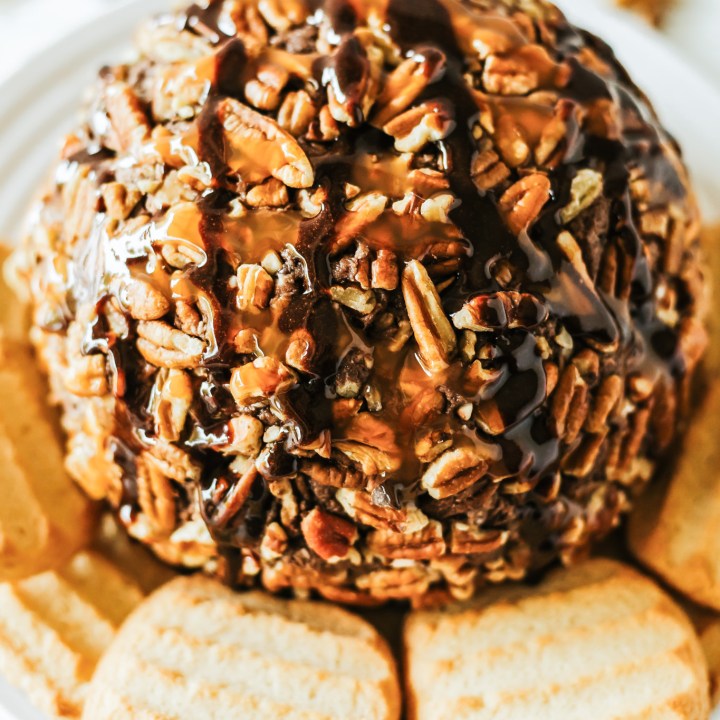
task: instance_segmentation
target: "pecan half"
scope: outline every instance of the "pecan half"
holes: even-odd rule
[[[456,349],[457,343],[453,328],[442,307],[438,292],[425,267],[418,260],[412,260],[407,265],[402,276],[402,290],[408,315],[422,360],[430,372],[439,372],[449,367],[450,360]]]
[[[297,138],[306,133],[317,112],[311,98],[303,89],[299,91],[288,93],[278,111],[278,123],[282,128]]]
[[[192,385],[189,375],[182,370],[161,368],[158,372],[155,384],[152,411],[155,421],[156,430],[159,436],[170,441],[177,441],[184,427],[192,400]]]
[[[170,302],[163,293],[146,281],[138,279],[133,279],[128,282],[125,290],[124,303],[133,318],[139,320],[157,320],[166,314],[170,308]]]
[[[452,496],[472,486],[485,475],[489,466],[490,453],[484,451],[477,447],[458,447],[447,451],[429,465],[421,478],[421,485],[433,499],[440,499]]]
[[[400,509],[389,504],[374,502],[374,495],[357,489],[345,488],[337,489],[336,498],[347,514],[361,524],[381,530],[403,533],[413,533],[422,529],[429,521],[426,515],[420,510],[413,507]]]
[[[240,173],[245,182],[260,182],[271,175],[290,187],[297,188],[311,187],[315,178],[312,166],[306,155],[293,136],[284,130],[273,120],[231,98],[225,98],[218,104],[217,113],[225,131],[227,162],[232,172]]]
[[[114,141],[115,149],[125,152],[138,148],[140,144],[150,136],[150,124],[137,96],[131,87],[121,81],[107,85],[104,96],[108,116],[115,136]]]
[[[557,387],[554,392],[551,409],[555,432],[566,444],[571,444],[575,439],[585,421],[588,410],[588,388],[578,369],[575,364],[571,362],[563,372]]]
[[[198,365],[202,357],[204,346],[202,341],[173,328],[165,323],[158,321],[140,321],[137,325],[138,340],[136,344],[139,351],[146,360],[157,367],[178,368],[190,368]]]
[[[301,529],[308,547],[324,560],[331,561],[345,558],[348,554],[357,537],[357,530],[355,524],[338,516],[326,512],[316,507],[305,516],[301,523]]]
[[[623,379],[618,375],[610,375],[603,380],[599,388],[596,392],[591,410],[588,414],[585,425],[585,429],[589,432],[594,433],[599,433],[604,431],[609,418],[617,406],[622,396],[624,385]]]
[[[425,594],[434,578],[427,570],[418,566],[403,568],[396,568],[374,571],[358,577],[356,583],[359,589],[369,592],[375,598],[381,600],[404,599],[411,597],[419,597]]]
[[[499,206],[510,229],[517,235],[527,228],[538,216],[543,207],[550,199],[551,185],[549,178],[539,172],[526,176],[508,188],[499,201]]]
[[[400,152],[416,152],[429,142],[434,142],[444,139],[455,129],[455,123],[452,113],[446,105],[438,101],[428,101],[409,109],[386,124],[383,128],[384,132],[395,138],[395,149]]]
[[[565,225],[570,222],[593,204],[602,194],[603,190],[603,178],[601,174],[596,171],[589,169],[580,169],[573,179],[571,187],[571,199],[570,203],[560,210],[560,218]]]
[[[257,358],[251,362],[234,369],[231,376],[230,385],[230,390],[237,403],[242,406],[265,399],[274,394],[281,393],[289,389],[295,383],[295,375],[289,368],[274,358],[268,356]]]

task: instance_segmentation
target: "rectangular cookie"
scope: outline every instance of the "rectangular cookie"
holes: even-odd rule
[[[475,601],[445,610],[411,613],[404,632],[408,720],[557,720],[561,718],[591,718],[595,720],[666,719],[706,720],[709,710],[706,669],[698,640],[688,619],[663,591],[633,569],[604,558],[553,573],[537,587],[518,586],[491,590]]]

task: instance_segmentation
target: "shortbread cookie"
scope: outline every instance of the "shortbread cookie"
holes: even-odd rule
[[[616,0],[617,4],[622,7],[630,9],[638,13],[651,23],[656,26],[662,25],[667,15],[675,4],[675,0]]]
[[[696,602],[720,610],[720,474],[720,445],[717,425],[720,414],[720,387],[715,379],[720,375],[720,292],[716,289],[710,318],[710,343],[705,363],[705,388],[698,392],[698,402],[669,482],[654,484],[638,502],[628,526],[628,539],[630,548],[637,558],[673,586]],[[710,275],[720,278],[720,227],[706,228],[703,238]]]
[[[213,579],[198,576],[177,578],[149,597],[129,618],[101,662],[92,683],[84,716],[85,720],[174,720],[219,719],[266,720],[273,717],[288,720],[396,720],[399,716],[400,697],[394,662],[384,641],[365,621],[339,608],[319,603],[275,599],[257,591],[238,595]]]
[[[404,634],[410,720],[575,720],[582,717],[597,720],[683,719],[706,720],[709,710],[707,676],[699,642],[687,617],[655,584],[627,566],[608,560],[593,560],[569,570],[556,571],[536,588],[520,587],[491,591],[475,602],[441,611],[411,613]]]
[[[0,504],[0,580],[11,580],[60,566],[88,541],[94,528],[94,510],[92,505],[70,480],[63,468],[64,454],[61,441],[45,404],[47,392],[29,350],[24,344],[2,339],[0,343],[0,466],[2,470],[2,500]]]
[[[3,337],[21,341],[26,338],[30,327],[30,315],[29,304],[21,300],[16,293],[15,287],[17,283],[19,290],[27,295],[27,289],[17,279],[14,266],[17,261],[17,256],[12,256],[10,247],[0,244],[0,332]]]
[[[695,601],[720,610],[720,473],[720,447],[717,424],[720,413],[720,384],[710,383],[701,405],[694,410],[693,420],[686,437],[670,482],[653,485],[639,503],[629,522],[628,535],[629,546],[638,559],[670,584]]]
[[[0,584],[0,675],[25,692],[33,704],[52,718],[80,718],[88,683],[100,657],[111,641],[118,626],[144,595],[137,584],[100,555],[89,551],[79,553],[60,570],[46,572],[21,581]]]
[[[700,636],[702,647],[705,654],[709,672],[710,679],[711,699],[713,706],[720,704],[720,619],[716,619],[705,627]]]

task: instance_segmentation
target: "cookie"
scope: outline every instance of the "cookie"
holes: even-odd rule
[[[682,449],[678,454],[676,467],[669,483],[653,485],[641,499],[630,519],[628,526],[628,544],[634,555],[644,564],[681,592],[696,602],[720,610],[720,535],[717,530],[720,525],[720,474],[716,471],[720,464],[720,444],[718,440],[717,420],[720,415],[720,385],[714,383],[709,386],[702,405],[696,409]]]
[[[30,313],[29,304],[20,298],[17,291],[27,296],[27,289],[19,279],[16,267],[21,258],[17,255],[13,255],[11,248],[0,243],[0,326],[3,337],[20,341],[26,339],[30,326]]]
[[[705,720],[709,711],[707,675],[699,642],[686,615],[653,582],[623,564],[603,559],[584,563],[570,570],[554,571],[539,586],[490,590],[476,601],[441,611],[424,611],[411,614],[406,622],[404,641],[407,665],[408,720],[526,720],[560,720],[584,717],[596,720],[682,719]]]
[[[654,26],[661,26],[676,3],[675,0],[616,0],[616,3],[621,7],[629,9],[638,13]]]
[[[0,581],[17,579],[60,566],[87,543],[93,532],[95,515],[94,507],[72,482],[63,469],[64,454],[60,437],[46,405],[47,392],[27,345],[5,339],[0,342],[0,465],[3,469],[3,496],[0,505]]]
[[[711,700],[713,706],[720,704],[720,619],[716,619],[704,628],[700,635],[701,642],[708,666],[710,680]]]
[[[337,607],[319,603],[276,599],[260,592],[236,593],[208,577],[179,577],[152,594],[126,621],[97,668],[83,716],[86,720],[150,720],[170,717],[179,720],[242,718],[246,720],[277,718],[288,720],[398,720],[400,700],[394,662],[383,639],[363,620]]]
[[[12,684],[24,691],[34,705],[49,716],[59,718],[80,718],[89,680],[100,657],[111,641],[118,626],[141,599],[143,594],[138,585],[98,553],[89,551],[79,553],[61,569],[47,572],[17,582],[0,584],[0,674]]]
[[[653,484],[639,500],[628,524],[628,544],[634,555],[669,584],[696,602],[720,610],[720,534],[716,531],[720,524],[720,446],[718,439],[717,421],[720,416],[720,387],[716,380],[720,372],[720,294],[716,290],[709,315],[710,343],[705,361],[704,387],[698,392],[691,422],[675,461],[669,481]],[[709,274],[720,278],[720,228],[707,228],[702,241],[707,254]]]

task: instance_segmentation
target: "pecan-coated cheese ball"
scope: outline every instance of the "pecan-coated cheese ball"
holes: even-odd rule
[[[703,280],[698,261],[698,212],[677,147],[604,42],[570,25],[558,10],[541,0],[225,0],[159,18],[140,28],[135,62],[102,69],[79,128],[69,138],[25,249],[26,272],[34,300],[34,338],[64,414],[70,471],[92,497],[108,499],[129,531],[168,561],[221,574],[232,584],[287,588],[349,602],[419,598],[429,591],[465,598],[485,583],[521,578],[558,558],[567,563],[619,522],[675,435],[690,376],[703,351]]]

